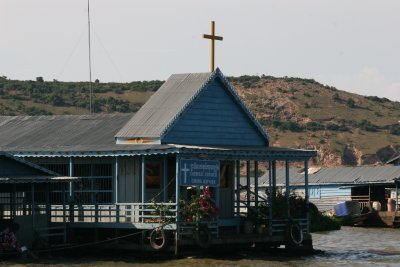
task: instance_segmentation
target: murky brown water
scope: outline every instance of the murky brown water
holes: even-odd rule
[[[147,267],[192,266],[205,266],[209,267],[218,266],[400,266],[400,229],[360,228],[343,227],[343,230],[323,233],[313,234],[314,247],[325,251],[325,254],[303,257],[288,256],[284,254],[274,255],[257,251],[238,251],[235,253],[198,257],[189,257],[182,259],[169,259],[157,260],[156,256],[152,259],[144,259],[131,254],[118,255],[114,258],[110,255],[101,255],[97,258],[84,259],[80,257],[79,259],[71,257],[65,258],[52,258],[29,263],[25,262],[1,262],[0,266],[86,266],[143,266]]]

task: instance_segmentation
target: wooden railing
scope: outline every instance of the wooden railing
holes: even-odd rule
[[[351,200],[358,201],[360,204],[360,211],[364,209],[364,207],[369,207],[370,205],[370,199],[369,195],[361,195],[357,196],[351,196]]]
[[[117,203],[119,204],[107,205],[51,205],[51,222],[63,222],[88,223],[163,223],[171,221],[176,221],[176,203]]]

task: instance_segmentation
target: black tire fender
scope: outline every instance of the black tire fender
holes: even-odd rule
[[[168,245],[168,241],[166,233],[163,228],[156,228],[155,230],[154,228],[150,234],[150,246],[155,250],[161,250],[165,249]]]
[[[302,229],[299,223],[294,221],[289,221],[286,231],[286,235],[288,243],[293,246],[300,246],[302,243],[304,239]]]
[[[208,228],[207,224],[203,224],[196,226],[193,232],[193,238],[195,242],[199,247],[204,248],[209,248],[211,244],[212,236],[211,238],[211,233]]]

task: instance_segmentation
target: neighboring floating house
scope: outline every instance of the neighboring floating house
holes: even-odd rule
[[[210,73],[172,75],[136,114],[38,116],[0,117],[0,150],[33,162],[63,175],[80,177],[78,181],[72,182],[67,191],[55,190],[48,201],[41,200],[51,211],[51,222],[55,226],[65,222],[70,230],[67,237],[72,243],[77,235],[82,240],[104,239],[128,233],[139,233],[132,240],[142,247],[151,247],[157,250],[169,247],[178,253],[179,247],[195,243],[202,247],[220,244],[237,244],[262,243],[274,245],[312,246],[307,212],[295,215],[286,212],[284,217],[272,217],[271,194],[269,199],[256,197],[253,203],[250,198],[251,193],[248,185],[247,199],[242,201],[240,197],[240,164],[247,166],[246,184],[258,184],[258,162],[268,162],[270,171],[269,191],[275,192],[277,161],[284,161],[288,170],[292,161],[301,162],[308,170],[308,160],[316,155],[315,151],[270,147],[267,135],[218,68]],[[265,227],[259,233],[244,234],[242,228],[247,215],[242,212],[252,210],[258,214],[257,219],[252,221]],[[307,171],[302,177],[307,188]],[[262,202],[267,209],[260,212]],[[63,203],[60,199],[68,199],[68,204]]]
[[[17,237],[20,244],[31,244],[34,239],[35,235],[48,236],[49,229],[58,231],[57,235],[62,239],[66,238],[65,231],[65,224],[56,229],[50,227],[51,219],[50,206],[39,206],[45,201],[49,201],[52,193],[58,190],[67,189],[69,182],[76,179],[72,177],[64,177],[54,172],[20,158],[15,157],[7,153],[0,152],[0,231],[7,227],[11,221],[18,223],[21,227],[17,233]],[[65,205],[68,202],[64,201]]]
[[[382,210],[387,210],[387,202],[388,198],[397,199],[396,188],[396,182],[400,177],[400,166],[386,165],[383,166],[365,166],[353,167],[347,166],[327,168],[326,167],[318,168],[313,167],[308,170],[309,174],[309,194],[310,202],[314,203],[321,211],[332,210],[334,205],[347,200],[356,200],[360,202],[362,208],[372,202],[377,201],[381,203]],[[304,194],[304,182],[302,179],[304,172],[304,168],[291,168],[289,171],[291,189],[300,194]],[[286,174],[284,169],[277,172],[277,187],[285,187]],[[268,185],[268,175],[259,178],[260,186],[258,187],[263,188]]]

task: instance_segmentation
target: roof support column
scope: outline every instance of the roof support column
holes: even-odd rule
[[[236,181],[235,185],[236,199],[236,216],[238,220],[237,228],[237,232],[239,235],[240,231],[240,193],[241,189],[240,178],[240,160],[236,160],[235,163],[235,173]]]
[[[395,182],[396,188],[396,199],[395,212],[399,211],[398,210],[399,203],[398,202],[398,184],[399,182],[396,178]]]
[[[254,188],[255,196],[255,205],[257,212],[258,210],[258,200],[259,202],[258,195],[258,161],[254,161],[254,173],[255,189]]]
[[[145,193],[146,189],[146,167],[145,156],[141,156],[141,186],[142,204],[141,221],[144,222],[144,214],[145,216],[144,208],[145,210],[144,204],[146,201],[146,197]]]
[[[73,175],[73,162],[72,157],[69,157],[69,176],[72,177]],[[72,200],[73,196],[73,182],[71,182],[73,181],[69,182],[69,193],[70,201]]]
[[[309,193],[308,176],[308,160],[307,158],[304,162],[305,184],[305,195],[306,207],[307,225],[307,233],[309,233],[310,224],[309,215]]]
[[[119,184],[119,165],[118,156],[116,156],[115,159],[115,166],[114,164],[115,172],[115,178],[114,183],[115,181],[114,188],[115,186],[114,195],[114,202],[117,203],[119,202],[118,190]]]
[[[168,202],[168,187],[168,160],[167,155],[164,155],[163,158],[163,193],[163,202]]]
[[[12,185],[11,203],[11,219],[14,220],[16,216],[16,185],[14,182]]]
[[[175,255],[178,255],[178,251],[180,236],[180,229],[179,225],[180,219],[180,205],[179,201],[180,197],[180,176],[179,178],[180,165],[179,163],[180,159],[179,155],[176,155],[176,172],[175,179],[176,189],[175,187],[176,192],[175,197],[176,197],[175,202],[176,200],[176,223],[175,242]]]
[[[269,222],[268,226],[269,230],[269,235],[272,236],[272,207],[273,203],[272,186],[272,162],[270,159],[268,162],[268,175],[269,173],[268,180],[268,197],[269,211],[268,209],[269,215]]]
[[[45,193],[46,211],[46,215],[47,223],[50,224],[51,222],[51,206],[52,206],[50,198],[50,184],[48,183],[46,183],[45,188]]]
[[[32,223],[32,227],[34,230],[35,226],[35,195],[34,197],[35,193],[35,186],[33,182],[31,184],[31,207]]]
[[[276,185],[277,187],[276,182],[276,160],[273,160],[272,163],[272,194],[273,202],[276,197]]]
[[[250,197],[250,182],[251,184],[250,177],[250,169],[251,167],[250,162],[248,159],[246,162],[246,183],[247,193],[246,191],[247,198],[247,202],[246,204],[248,210],[250,208],[251,195]],[[250,211],[246,211],[248,212]]]
[[[286,189],[285,193],[287,205],[287,217],[289,220],[290,216],[290,186],[289,169],[289,160],[286,160],[285,165],[286,174],[285,177],[286,177],[285,186]]]

